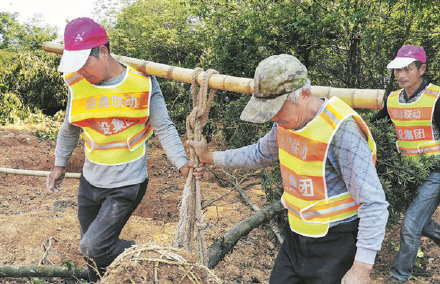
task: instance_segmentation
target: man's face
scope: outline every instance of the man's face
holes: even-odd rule
[[[299,96],[297,104],[286,100],[280,110],[271,120],[271,121],[276,123],[280,126],[286,129],[301,129],[307,123],[305,115],[306,114],[305,107],[306,104],[304,102],[302,96]]]
[[[406,67],[399,69],[394,69],[394,74],[397,81],[399,85],[399,87],[403,88],[406,90],[410,90],[415,91],[420,85],[422,81],[422,76],[424,73],[426,69],[426,65],[423,64],[420,68],[420,69],[417,68],[415,62],[412,63]]]
[[[106,66],[104,60],[103,55],[100,53],[99,59],[93,56],[89,56],[88,59],[82,68],[77,71],[80,75],[86,79],[89,83],[94,84],[96,85],[101,83],[105,78],[105,70]]]

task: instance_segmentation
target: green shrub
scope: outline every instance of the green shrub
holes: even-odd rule
[[[32,134],[38,138],[39,138],[39,142],[46,140],[56,141],[60,127],[62,123],[64,120],[65,115],[65,111],[61,111],[57,112],[53,117],[49,116],[45,116],[43,120],[42,121],[45,125],[45,129],[38,129]]]
[[[175,125],[180,135],[186,133],[186,118],[189,114],[192,108],[191,96],[189,92],[189,85],[184,85],[183,83],[157,78],[161,88],[162,93],[164,97],[170,117],[175,124]]]
[[[219,99],[215,102],[216,104],[212,111],[212,120],[220,122],[228,147],[236,148],[245,146],[257,142],[258,139],[266,134],[271,128],[273,123],[271,122],[259,124],[250,123],[240,120],[240,116],[250,97],[249,95],[241,94],[237,99],[231,100],[225,100],[226,95],[224,94],[219,96]]]
[[[0,123],[1,125],[39,122],[44,116],[40,110],[30,107],[24,104],[21,100],[19,96],[13,93],[0,93]]]
[[[281,175],[279,163],[278,163],[272,167],[265,168],[264,170],[260,172],[260,176],[262,179],[262,186],[265,192],[267,201],[270,203],[276,200],[280,200],[281,196],[282,196],[283,190]]]
[[[31,124],[36,123],[45,125],[44,129],[39,129],[34,132],[34,136],[38,137],[40,142],[43,140],[51,140],[55,141],[57,137],[60,125],[64,119],[65,113],[64,111],[59,111],[54,117],[47,116],[41,112],[41,110],[24,105],[23,103],[17,95],[13,93],[0,93],[0,125],[21,124]]]
[[[57,70],[59,60],[59,56],[51,54],[40,54],[28,52],[21,52],[2,59],[2,64],[0,68],[0,92],[6,93],[8,92],[16,94],[22,103],[31,108],[38,108],[43,112],[51,115],[64,108],[67,100],[67,91],[61,75]]]

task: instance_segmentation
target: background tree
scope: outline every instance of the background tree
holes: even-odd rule
[[[18,23],[17,14],[13,14],[6,12],[0,12],[0,50],[5,50],[13,52],[26,51],[41,51],[41,46],[44,41],[54,40],[56,37],[56,29],[42,24],[42,20],[37,17],[33,18],[30,23],[22,24]]]

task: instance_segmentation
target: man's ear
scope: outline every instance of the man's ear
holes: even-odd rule
[[[308,89],[302,89],[301,91],[301,95],[305,98],[311,97],[312,95],[310,90]]]
[[[420,71],[422,76],[425,74],[426,70],[426,64],[422,64],[421,68],[420,66]]]
[[[104,56],[104,57],[108,56],[109,52],[108,54],[108,50],[107,47],[103,46],[100,46],[99,49],[100,55]]]

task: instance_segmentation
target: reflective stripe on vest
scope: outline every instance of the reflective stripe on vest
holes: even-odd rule
[[[145,142],[153,133],[149,120],[149,111],[151,80],[149,76],[127,67],[125,77],[120,84],[109,86],[97,86],[89,83],[77,73],[65,74],[65,80],[70,89],[71,97],[69,122],[82,128],[84,132],[85,152],[88,159],[94,163],[106,165],[115,165],[127,163],[141,158],[145,153]]]
[[[327,235],[329,223],[346,219],[357,214],[358,207],[348,191],[336,196],[328,197],[327,186],[325,179],[325,163],[327,159],[328,148],[333,137],[338,128],[346,118],[353,117],[365,134],[367,138],[374,162],[376,158],[376,146],[368,126],[357,113],[336,96],[326,102],[323,111],[303,128],[295,131],[278,127],[278,138],[280,165],[284,189],[283,200],[287,207],[290,227],[295,232],[304,236],[315,237],[321,237]]]
[[[405,155],[414,157],[423,153],[431,155],[440,153],[440,140],[435,140],[432,126],[433,114],[436,102],[439,96],[440,87],[430,84],[422,94],[415,102],[409,103],[399,103],[399,96],[402,90],[391,92],[387,100],[387,110],[395,126],[397,138],[396,145],[398,151]]]
[[[123,149],[127,149],[133,151],[151,135],[151,129],[148,121],[147,127],[142,127],[140,131],[134,135],[125,140],[121,140],[113,141],[105,143],[98,143],[91,139],[91,135],[87,132],[84,132],[88,134],[84,136],[86,150],[90,152],[94,150],[102,150]]]

